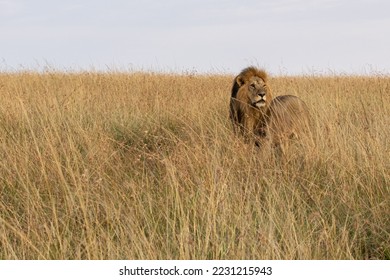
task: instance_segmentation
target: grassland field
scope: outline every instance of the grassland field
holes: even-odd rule
[[[271,147],[265,146],[261,149],[247,144],[233,133],[228,114],[232,75],[208,75],[141,73],[62,73],[53,71],[45,73],[24,72],[0,74],[0,259],[390,259],[390,77],[380,75],[367,77],[351,76],[328,76],[271,77],[270,84],[274,95],[295,94],[302,98],[310,108],[313,122],[312,145],[296,140],[282,159],[275,156]]]

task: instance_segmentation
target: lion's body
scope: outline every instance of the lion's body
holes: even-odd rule
[[[256,134],[262,134],[263,128],[265,124],[265,114],[268,106],[272,98],[271,92],[267,84],[267,74],[262,70],[252,67],[248,67],[241,72],[234,80],[232,89],[230,105],[230,117],[232,121],[235,132],[245,136]]]
[[[310,114],[307,105],[299,97],[291,95],[282,95],[274,98],[267,109],[266,114],[266,130],[267,138],[270,139],[272,144],[279,147],[283,150],[291,138],[302,138],[303,135],[307,135],[310,130]]]
[[[242,135],[247,139],[252,140],[259,146],[269,141],[274,147],[278,147],[284,153],[290,139],[297,138],[307,135],[310,130],[310,115],[308,107],[303,100],[296,96],[290,95],[283,95],[273,98],[267,82],[267,74],[262,70],[252,67],[248,67],[241,72],[233,81],[230,104],[230,117],[233,124],[234,130],[237,134]]]

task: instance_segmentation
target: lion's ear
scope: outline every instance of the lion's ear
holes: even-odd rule
[[[238,75],[236,78],[236,82],[240,88],[244,83],[244,80],[242,76],[243,75]]]

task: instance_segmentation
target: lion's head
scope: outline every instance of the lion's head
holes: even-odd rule
[[[271,92],[268,85],[268,78],[265,71],[254,67],[248,67],[241,71],[241,73],[235,77],[233,83],[230,106],[230,116],[235,127],[240,127],[240,131],[244,133],[256,133],[264,123],[264,114],[272,98]]]
[[[248,67],[241,72],[235,79],[234,82],[233,89],[236,89],[236,98],[243,102],[247,103],[259,109],[264,107],[270,103],[271,99],[271,94],[267,82],[268,78],[266,72],[262,70],[252,67]]]

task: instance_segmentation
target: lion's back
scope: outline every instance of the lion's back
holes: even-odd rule
[[[283,96],[278,96],[273,99],[268,108],[266,113],[268,133],[275,141],[281,141],[281,138],[294,138],[307,132],[310,128],[311,119],[309,109],[305,102],[297,96],[289,95],[281,95]]]

